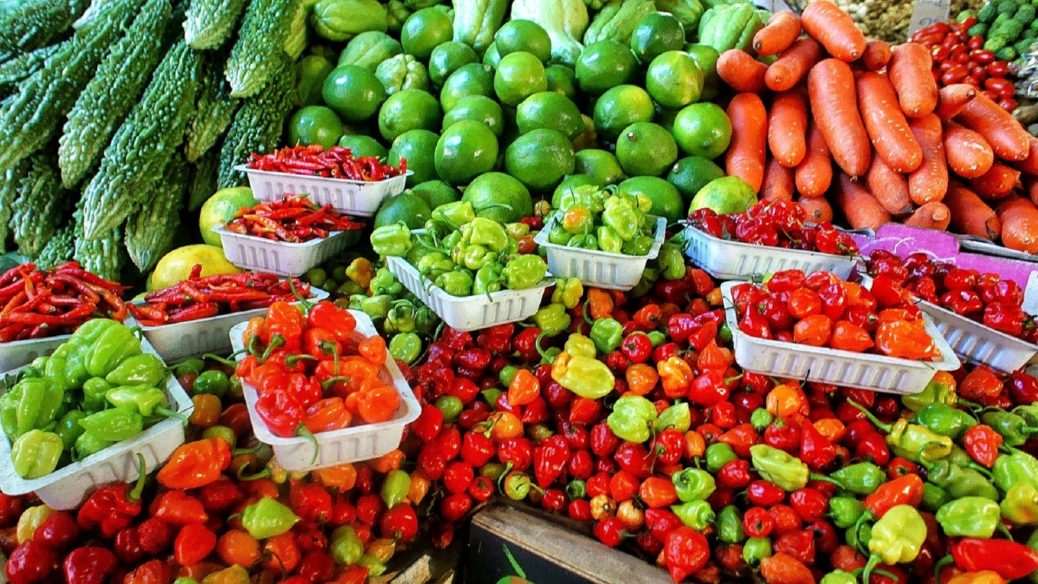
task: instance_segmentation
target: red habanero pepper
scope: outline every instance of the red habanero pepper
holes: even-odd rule
[[[706,564],[710,555],[709,544],[704,536],[689,527],[683,525],[669,532],[665,537],[663,554],[666,566],[673,580],[678,583],[703,568]]]
[[[265,321],[265,326],[270,336],[269,344],[273,345],[279,343],[287,352],[295,352],[300,349],[306,320],[299,308],[287,301],[277,301],[270,305]]]
[[[228,442],[219,438],[206,438],[183,444],[177,448],[157,475],[158,482],[168,489],[188,489],[202,487],[219,479],[223,470],[229,466],[231,461],[231,451]]]
[[[1003,441],[1003,437],[991,427],[985,424],[978,424],[967,429],[963,436],[963,447],[973,460],[989,469],[993,467],[996,459],[999,455],[999,448]]]
[[[163,551],[169,546],[173,539],[174,533],[174,529],[172,525],[163,519],[154,516],[148,518],[143,521],[136,527],[138,540],[142,552],[153,555],[158,554]],[[153,502],[152,509],[155,507]]]
[[[836,457],[836,449],[834,445],[828,438],[821,434],[809,420],[805,420],[801,425],[800,458],[812,468],[818,470],[830,464]]]
[[[302,520],[310,522],[324,523],[331,515],[333,504],[332,497],[326,489],[317,484],[296,482],[291,485],[289,495],[290,505],[292,509]]]
[[[304,422],[306,405],[302,403],[292,394],[286,390],[264,392],[256,402],[256,410],[258,415],[267,426],[271,433],[283,437],[291,437],[296,436],[300,429],[305,427]]]
[[[136,484],[132,486],[126,483],[122,483],[103,486],[92,493],[80,508],[77,514],[77,523],[80,529],[85,530],[99,528],[102,535],[107,539],[114,537],[117,532],[126,527],[142,512],[141,493],[145,485],[146,473],[142,470]]]
[[[342,351],[341,343],[329,329],[310,327],[303,333],[304,344],[303,348],[306,354],[318,359],[322,359],[330,357],[337,360]]]
[[[957,567],[968,572],[974,572],[986,570],[994,571],[1007,580],[1014,580],[1028,576],[1038,568],[1038,552],[1023,544],[1003,539],[962,538],[950,546],[950,551]]]
[[[196,564],[206,558],[216,548],[217,538],[215,533],[203,524],[188,524],[181,528],[174,541],[174,557],[177,563],[186,567]]]
[[[895,506],[902,505],[918,506],[922,499],[924,487],[923,481],[917,474],[907,474],[882,484],[872,493],[867,496],[864,502],[865,508],[876,518],[880,518],[890,509]]]
[[[546,488],[553,484],[562,474],[568,464],[570,456],[569,445],[564,437],[557,434],[542,441],[533,451],[534,474],[538,485],[542,488]]]
[[[81,584],[103,584],[116,570],[118,563],[114,554],[106,548],[97,546],[85,546],[73,550],[64,558],[63,567],[66,582]]]
[[[175,525],[184,525],[192,523],[204,523],[210,519],[201,502],[196,498],[180,490],[171,490],[162,494],[154,500],[150,507],[150,512],[153,516]]]
[[[984,309],[982,321],[984,325],[1004,333],[1017,337],[1021,336],[1026,328],[1034,327],[1033,319],[1018,306],[996,301],[989,304]]]
[[[307,317],[308,326],[316,328],[321,328],[331,332],[340,343],[345,343],[350,340],[356,327],[356,320],[350,312],[337,306],[332,302],[323,299],[312,306]]]
[[[352,416],[341,397],[332,397],[319,400],[307,406],[305,414],[304,425],[312,433],[326,432],[345,428],[349,426],[352,420]]]

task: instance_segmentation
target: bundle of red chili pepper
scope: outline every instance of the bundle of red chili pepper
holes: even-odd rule
[[[100,315],[120,321],[127,316],[127,307],[120,296],[126,288],[115,282],[109,281],[84,270],[75,262],[67,262],[48,271],[38,270],[33,263],[22,264],[6,271],[0,279],[0,342],[8,342],[70,333],[90,318]]]
[[[291,282],[269,273],[243,273],[231,275],[219,275],[200,277],[201,265],[196,265],[188,279],[180,282],[173,286],[147,294],[143,305],[129,304],[129,311],[139,323],[145,326],[156,326],[207,318],[223,314],[267,307],[277,301],[294,299],[292,287],[304,298],[310,297],[310,285],[295,279]]]
[[[384,164],[377,157],[369,156],[355,157],[350,149],[338,146],[326,150],[320,145],[286,147],[264,155],[252,154],[248,161],[249,168],[258,170],[335,178],[367,182],[379,181],[404,174],[407,169],[406,159],[401,159],[399,166]]]
[[[361,230],[365,225],[336,211],[329,205],[319,207],[305,196],[287,195],[281,201],[263,202],[249,208],[242,208],[226,226],[227,230],[238,234],[254,236],[272,240],[294,243],[300,243],[329,236],[331,232]]]

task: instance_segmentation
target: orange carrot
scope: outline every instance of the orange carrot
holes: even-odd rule
[[[891,51],[889,45],[885,41],[879,40],[872,40],[867,42],[864,54],[862,56],[862,63],[867,70],[874,71],[878,71],[887,65],[891,57]]]
[[[798,91],[791,91],[778,94],[773,100],[768,122],[768,143],[772,154],[784,167],[793,168],[800,164],[806,155],[807,109],[806,99],[803,94]]]
[[[967,178],[976,178],[987,172],[991,167],[994,161],[994,154],[991,147],[984,138],[978,133],[954,123],[948,123],[944,133],[944,143],[948,166],[959,176]]]
[[[794,170],[781,165],[776,158],[770,158],[767,163],[761,193],[761,200],[767,201],[782,200],[792,200],[795,188],[794,183]]]
[[[848,224],[855,229],[866,228],[877,229],[882,225],[891,221],[891,216],[877,200],[875,196],[845,174],[841,173],[834,191],[834,202],[846,218]]]
[[[992,165],[990,170],[984,174],[971,180],[970,185],[977,194],[986,200],[1000,199],[1010,194],[1015,188],[1020,187],[1020,171],[1003,164],[997,162]]]
[[[1027,174],[1034,175],[1038,175],[1038,138],[1032,136],[1029,139],[1029,152],[1027,158],[1019,162],[1016,166],[1018,169]]]
[[[953,181],[949,186],[948,191],[942,202],[948,206],[951,214],[950,228],[957,233],[981,237],[996,241],[1000,237],[1002,228],[1001,221],[993,209],[986,204],[978,195],[969,189]]]
[[[811,198],[802,196],[797,201],[798,205],[805,210],[807,216],[807,220],[817,223],[828,222],[832,223],[833,217],[833,210],[827,199],[823,197],[817,197]]]
[[[1032,176],[1025,176],[1023,179],[1023,185],[1026,192],[1027,192],[1030,199],[1033,203],[1038,201],[1038,179]]]
[[[1027,159],[1030,151],[1030,136],[1020,123],[1009,113],[983,93],[979,93],[974,99],[970,100],[956,118],[965,126],[974,130],[983,136],[990,145],[995,154],[1007,161],[1019,161]]]
[[[909,187],[907,181],[903,175],[892,169],[885,163],[881,157],[875,156],[872,160],[869,170],[866,176],[866,185],[871,192],[888,213],[895,216],[900,216],[911,212],[913,205],[909,193]]]
[[[965,83],[948,85],[939,90],[938,104],[935,111],[941,119],[948,120],[953,118],[960,113],[965,106],[977,95],[978,91],[977,87],[971,84]]]
[[[832,160],[824,138],[816,123],[812,124],[809,130],[807,138],[807,151],[804,159],[797,168],[795,174],[795,181],[797,190],[803,197],[812,198],[822,198],[830,186],[832,179]]]
[[[1029,200],[1018,197],[1012,197],[998,205],[996,211],[1002,223],[1001,241],[1007,248],[1022,251],[1033,254],[1038,252],[1038,208]]]
[[[940,201],[946,193],[948,184],[948,166],[944,150],[942,122],[934,113],[926,116],[909,120],[909,125],[915,138],[922,150],[923,159],[921,165],[909,175],[908,182],[909,193],[914,203],[920,205],[935,201]]]
[[[932,58],[928,48],[921,44],[910,42],[899,45],[893,49],[888,69],[890,81],[897,93],[901,109],[908,117],[920,117],[932,113],[938,102],[938,90],[936,82],[931,72],[932,66]]]
[[[916,170],[922,162],[922,151],[911,130],[904,115],[897,104],[897,98],[892,86],[885,76],[872,72],[864,72],[857,79],[858,104],[869,136],[878,154],[895,171],[907,173]]]
[[[948,228],[951,218],[951,214],[949,209],[945,204],[936,201],[927,203],[919,207],[909,217],[904,220],[904,224],[911,227],[944,230]]]
[[[820,59],[822,54],[822,47],[812,39],[805,38],[796,41],[791,47],[782,52],[781,56],[766,69],[765,82],[768,88],[774,91],[787,91],[796,85]]]
[[[733,129],[731,141],[726,157],[726,175],[740,177],[758,193],[763,181],[767,142],[767,112],[761,99],[754,93],[739,93],[730,101],[727,111]]]
[[[748,53],[739,49],[730,49],[721,54],[717,61],[716,66],[717,73],[726,83],[737,91],[757,93],[763,91],[765,83],[765,74],[769,67],[755,59]]]
[[[801,17],[802,26],[805,32],[824,46],[828,53],[844,62],[852,62],[861,57],[865,50],[866,44],[865,36],[857,27],[851,17],[834,3],[828,0],[814,0],[804,10]]]
[[[871,152],[869,138],[858,110],[854,77],[849,65],[837,59],[826,59],[814,66],[808,76],[809,99],[813,116],[833,157],[841,168],[851,176],[861,176],[867,171]],[[808,7],[828,2],[828,0],[819,0]]]
[[[785,50],[795,42],[801,33],[801,25],[800,18],[793,12],[776,12],[770,17],[766,26],[755,34],[752,43],[753,48],[756,53],[763,56],[777,54]]]

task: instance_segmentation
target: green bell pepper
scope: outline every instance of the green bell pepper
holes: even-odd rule
[[[864,496],[872,493],[887,480],[886,473],[878,466],[870,462],[860,462],[839,469],[831,473],[831,477],[842,485],[844,490],[857,495]]]
[[[624,440],[635,443],[645,443],[651,436],[651,430],[657,417],[655,405],[649,400],[640,396],[623,396],[615,403],[612,411],[607,418],[607,424],[616,436]]]
[[[571,318],[563,304],[553,302],[539,309],[532,318],[537,327],[540,328],[543,334],[548,337],[554,337],[569,329],[571,324]]]
[[[547,272],[547,266],[545,262],[540,256],[532,254],[524,254],[513,258],[507,262],[502,271],[505,281],[505,287],[514,290],[531,288],[537,285],[544,279]]]
[[[335,562],[340,565],[351,565],[356,563],[362,556],[364,552],[364,545],[357,536],[353,528],[349,525],[344,525],[335,529],[332,534],[330,549],[331,554]]]
[[[54,433],[33,429],[21,435],[13,443],[11,453],[11,461],[14,469],[22,478],[29,479],[39,478],[51,473],[56,469],[63,450],[63,443],[61,437]]]
[[[62,405],[64,392],[45,378],[25,378],[17,383],[11,390],[0,397],[0,424],[9,438],[13,440],[34,429],[41,429],[55,420]]]
[[[604,225],[598,227],[596,231],[599,249],[604,252],[616,254],[622,253],[623,241],[613,228]]]
[[[724,543],[734,544],[741,543],[746,540],[746,535],[744,531],[742,518],[738,508],[734,505],[726,505],[717,515],[716,524],[718,539]]]
[[[687,270],[683,250],[681,247],[668,241],[661,246],[659,254],[656,260],[659,270],[660,277],[666,280],[678,280],[684,278]]]
[[[482,217],[476,217],[462,228],[463,237],[463,241],[466,241],[466,231],[468,234],[467,243],[474,245],[480,245],[493,252],[500,252],[506,249],[509,237],[503,226],[498,222]]]
[[[562,304],[568,309],[573,309],[578,305],[580,300],[583,295],[583,283],[577,278],[558,278],[550,302]]]
[[[247,506],[242,510],[241,524],[252,537],[258,540],[266,539],[280,535],[287,532],[297,523],[301,520],[289,507],[279,502],[276,498],[265,497]]]
[[[467,270],[461,269],[456,269],[442,274],[434,280],[434,285],[440,288],[450,295],[460,297],[471,296],[473,284],[474,283],[472,275]]]
[[[392,357],[410,364],[414,362],[421,353],[422,345],[421,338],[414,332],[397,333],[391,338],[388,349]]]
[[[1015,525],[1038,525],[1038,487],[1029,482],[1021,482],[1011,486],[1000,504],[1001,515]]]
[[[404,222],[382,226],[375,229],[370,236],[370,241],[373,249],[379,256],[403,256],[413,247],[410,230]]]
[[[145,417],[158,413],[160,415],[168,415],[174,413],[165,408],[166,402],[166,395],[161,389],[144,385],[134,385],[116,387],[107,391],[104,398],[116,408],[125,408],[133,410]]]
[[[602,213],[602,221],[604,225],[614,230],[615,234],[624,241],[628,241],[637,236],[645,217],[629,199],[615,194],[605,200],[604,209]]]
[[[100,439],[111,442],[116,442],[132,438],[139,434],[143,428],[143,416],[133,408],[114,408],[92,414],[80,420],[79,424],[85,429],[87,434],[91,434]]]
[[[59,421],[54,431],[62,439],[63,447],[67,450],[71,450],[77,440],[84,430],[79,424],[79,420],[87,416],[87,413],[81,410],[72,410],[64,415]]]
[[[941,507],[935,515],[945,534],[950,537],[968,537],[991,538],[999,524],[1000,518],[1000,511],[998,503],[988,499],[979,497],[965,497],[950,501]]]
[[[402,293],[403,289],[402,284],[393,275],[387,267],[383,266],[378,269],[369,284],[372,295],[381,295],[379,294],[396,295]],[[442,256],[446,259],[446,256]]]
[[[114,444],[115,442],[102,439],[89,431],[85,431],[77,438],[74,447],[77,460],[81,460]]]
[[[620,345],[623,334],[623,325],[613,318],[597,319],[593,324],[590,331],[590,337],[594,343],[598,351],[603,354],[607,354],[617,349]]]
[[[502,282],[504,279],[501,266],[495,262],[486,264],[477,270],[474,280],[472,292],[474,295],[487,294],[501,290]]]
[[[829,500],[829,517],[833,519],[833,523],[836,527],[843,528],[848,528],[855,524],[865,511],[864,504],[857,499],[847,496],[835,496]]]
[[[685,525],[695,530],[700,531],[704,530],[714,522],[716,516],[711,507],[710,503],[704,500],[695,500],[671,506],[671,510],[678,516]]]
[[[667,407],[664,411],[659,414],[655,423],[655,431],[659,432],[670,429],[684,433],[691,427],[691,412],[688,403],[683,402]]]
[[[716,489],[716,483],[712,475],[704,470],[696,468],[687,468],[670,475],[677,495],[682,502],[707,499]]]
[[[809,469],[803,461],[783,451],[765,444],[758,444],[750,447],[752,467],[760,474],[763,479],[770,481],[784,490],[791,492],[805,487],[809,478]]]
[[[125,385],[139,385],[156,386],[166,378],[166,370],[164,364],[157,356],[150,354],[140,354],[126,359],[113,370],[105,376],[105,380],[109,383],[116,386]]]

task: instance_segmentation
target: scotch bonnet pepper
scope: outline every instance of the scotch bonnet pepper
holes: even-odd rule
[[[963,497],[944,504],[937,512],[935,516],[945,534],[951,537],[970,537],[991,538],[999,524],[1000,518],[1000,512],[999,505],[992,500],[980,497]]]
[[[623,396],[613,405],[613,410],[607,418],[607,424],[616,436],[629,442],[638,443],[645,443],[651,436],[651,430],[657,417],[657,411],[652,401],[640,396]]]
[[[64,447],[62,439],[58,434],[34,429],[23,434],[14,442],[11,452],[11,461],[14,469],[22,478],[33,479],[41,477],[51,473],[56,469]]]
[[[27,378],[18,382],[11,390],[0,396],[0,424],[10,440],[14,440],[31,430],[43,428],[55,420],[61,408],[64,392],[60,387],[43,378]]]
[[[381,226],[375,229],[370,236],[370,240],[373,250],[381,256],[403,256],[412,248],[412,242],[410,230],[404,222],[394,224]]]
[[[910,423],[902,417],[892,424],[885,424],[877,418],[866,408],[852,400],[847,400],[849,404],[860,411],[876,426],[887,433],[886,441],[896,455],[912,461],[935,461],[950,455],[954,444],[950,437],[938,434],[923,425]]]
[[[265,539],[277,536],[289,531],[301,519],[292,510],[275,499],[270,497],[265,497],[247,506],[243,510],[241,520],[242,525],[251,536],[256,539]]]
[[[512,290],[532,288],[543,280],[547,272],[547,266],[545,262],[540,256],[532,254],[526,254],[511,258],[501,271],[505,279],[505,286]]]
[[[1038,525],[1038,488],[1032,482],[1018,482],[1010,487],[1000,505],[1001,515],[1015,525]]]
[[[781,450],[765,444],[758,444],[750,447],[751,463],[754,469],[765,479],[786,491],[791,492],[805,487],[810,479],[832,482],[842,487],[838,482],[831,478],[811,473],[806,463],[795,457]]]
[[[888,510],[872,527],[868,546],[870,557],[864,571],[863,580],[867,582],[873,569],[881,562],[889,565],[912,562],[918,556],[927,535],[926,523],[914,507],[907,505],[897,505]]]
[[[582,397],[590,399],[598,399],[607,395],[614,389],[615,379],[611,370],[602,362],[594,358],[581,355],[572,355],[564,350],[556,356],[551,367],[551,375],[552,379],[567,389]]]

